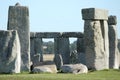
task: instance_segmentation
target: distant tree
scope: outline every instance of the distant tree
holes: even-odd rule
[[[53,54],[54,52],[54,42],[50,41],[48,42],[43,42],[43,46],[45,46],[47,47],[43,49],[45,54]]]
[[[70,52],[73,52],[71,51],[77,50],[77,46],[75,45],[77,45],[77,41],[74,41],[74,42],[70,44]]]
[[[46,47],[42,50],[44,50],[44,54],[54,54],[54,42],[50,41],[46,42],[43,42],[43,46]],[[74,51],[75,49],[76,51],[76,41],[75,41],[69,45],[70,49],[70,52]]]

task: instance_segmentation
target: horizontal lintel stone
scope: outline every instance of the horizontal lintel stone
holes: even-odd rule
[[[83,38],[83,33],[81,32],[30,32],[30,38],[67,38],[72,37],[79,38]]]
[[[101,9],[93,8],[85,8],[87,9],[82,9],[82,19],[85,20],[108,20],[108,10]]]

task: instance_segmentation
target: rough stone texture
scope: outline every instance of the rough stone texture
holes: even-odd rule
[[[35,37],[40,38],[56,38],[61,36],[61,33],[57,32],[36,32],[36,33]]]
[[[85,64],[85,53],[84,42],[84,38],[78,38],[77,41],[77,50],[79,61],[78,59],[79,63]]]
[[[17,30],[18,32],[19,37],[20,41],[21,49],[21,71],[29,71],[30,69],[30,39],[29,24],[29,12],[27,7],[25,6],[10,6],[9,8],[8,23],[8,30]]]
[[[111,16],[108,18],[109,30],[109,68],[118,69],[119,69],[119,56],[118,43],[117,35],[116,22],[116,16]],[[109,21],[109,19],[110,19],[110,20]],[[113,20],[112,21],[112,19],[113,19]]]
[[[54,40],[55,42],[54,43],[55,51],[54,49],[55,54],[61,54],[63,60],[63,64],[69,64],[70,62],[70,53],[69,42],[69,38],[55,38]]]
[[[45,72],[49,73],[52,73],[52,70],[50,68],[46,67],[35,67],[32,71],[32,73],[47,73]]]
[[[104,49],[105,53],[104,57],[105,63],[104,61],[105,65],[105,69],[106,67],[108,70],[109,66],[109,41],[108,28],[108,24],[106,20],[102,21],[100,21],[100,25],[101,23],[100,27],[101,25],[102,34],[104,42]]]
[[[108,11],[103,9],[89,8],[85,8],[87,9],[82,9],[82,19],[87,20],[108,20]]]
[[[13,31],[12,30],[8,31],[0,31],[0,50],[1,48],[0,53],[0,73],[20,73],[21,60],[20,49],[20,43],[17,31]]]
[[[118,47],[120,53],[120,39],[118,39]]]
[[[58,71],[59,70],[61,69],[61,66],[63,66],[63,60],[61,54],[55,54],[54,61]]]
[[[62,35],[62,37],[66,38],[73,37],[83,38],[83,33],[79,32],[63,32]]]
[[[57,73],[57,69],[55,64],[51,65],[43,65],[35,67],[34,68],[32,72],[35,73],[40,73],[44,72],[53,73]]]
[[[31,44],[30,47],[31,45],[30,49],[31,53],[30,51],[31,55],[30,53],[31,57],[31,61],[32,61],[34,65],[38,63],[43,61],[43,51],[42,42],[42,38],[31,38],[30,41]]]
[[[40,55],[40,60],[42,63],[43,59],[43,48],[42,44],[43,44],[42,38],[35,38],[34,42],[35,40],[34,45],[35,54],[33,55]]]
[[[78,52],[75,50],[71,52],[70,57],[70,63],[73,64],[79,63],[79,61]]]
[[[109,46],[108,31],[108,25],[107,21],[108,17],[108,12],[107,10],[99,9],[91,8],[87,8],[89,9],[82,9],[82,16],[85,21],[84,26],[84,34],[85,52],[86,64],[88,68],[97,70],[108,69],[109,67]]]
[[[105,61],[108,61],[108,57],[106,56],[108,56],[105,51],[104,48],[104,41],[103,37],[104,33],[103,35],[101,29],[100,21],[85,20],[87,21],[85,21],[84,30],[84,36],[85,48],[85,52],[86,64],[89,69],[95,69],[97,70],[108,69],[108,65],[109,66],[107,62]]]
[[[69,65],[64,65],[61,67],[61,71],[65,73],[70,73],[79,74],[84,73],[88,73],[88,69],[85,65],[81,64],[67,64]]]
[[[111,25],[116,25],[117,23],[117,17],[116,16],[112,16],[112,15],[108,17],[108,24]]]
[[[31,38],[65,38],[74,37],[83,38],[84,34],[83,36],[83,33],[79,32],[31,32],[30,35]]]

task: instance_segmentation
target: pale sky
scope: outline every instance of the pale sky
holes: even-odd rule
[[[120,38],[120,4],[120,0],[1,0],[0,7],[0,30],[7,30],[8,11],[9,6],[14,6],[18,1],[21,5],[26,6],[30,7],[29,8],[30,22],[30,31],[35,32],[83,32],[84,26],[84,21],[82,20],[81,9],[86,8],[96,8],[105,9],[109,11],[109,15],[116,15],[117,17],[118,22],[117,27],[117,31],[119,35],[117,36]]]

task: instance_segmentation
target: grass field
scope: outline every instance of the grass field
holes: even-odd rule
[[[90,72],[87,74],[82,74],[78,75],[72,74],[62,74],[64,73],[52,74],[47,73],[35,74],[24,73],[18,74],[0,74],[0,80],[120,80],[120,71],[118,70],[103,70],[105,71],[100,71]]]

